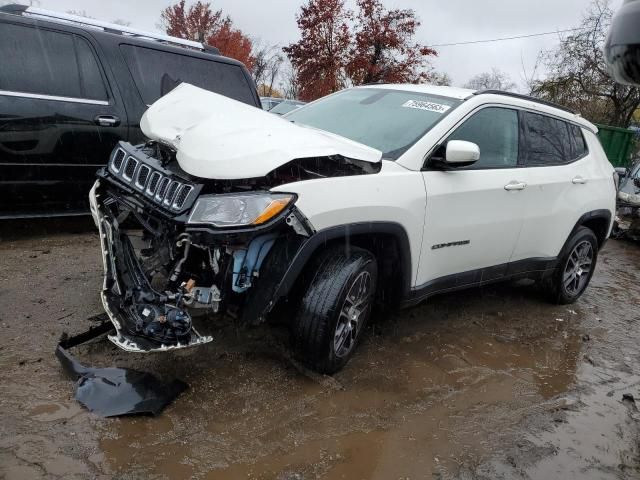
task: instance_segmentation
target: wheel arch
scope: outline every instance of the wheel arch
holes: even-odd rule
[[[383,283],[386,275],[397,276],[397,282],[390,282],[398,287],[394,295],[402,298],[410,292],[412,267],[411,252],[408,234],[402,225],[394,222],[364,222],[339,225],[322,230],[312,236],[300,246],[278,284],[264,312],[266,315],[275,306],[277,302],[287,296],[292,291],[307,265],[318,253],[326,248],[333,247],[342,243],[347,248],[355,246],[369,250],[376,256]],[[390,255],[391,265],[386,258],[386,255]]]
[[[612,214],[608,209],[592,210],[584,214],[578,219],[568,238],[571,238],[580,227],[586,227],[593,231],[598,241],[598,248],[601,249],[606,242],[611,228],[612,220]]]

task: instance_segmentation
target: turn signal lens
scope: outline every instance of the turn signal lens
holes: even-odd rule
[[[284,210],[291,201],[291,197],[287,198],[282,198],[273,200],[264,210],[252,223],[254,225],[259,225],[264,223],[276,216]]]

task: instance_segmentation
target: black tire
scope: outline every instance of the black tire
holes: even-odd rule
[[[598,254],[598,241],[593,231],[586,227],[579,227],[575,233],[569,238],[560,256],[558,266],[547,286],[551,300],[555,303],[564,305],[574,303],[585,291],[594,273]]]
[[[312,369],[324,374],[332,374],[343,368],[352,356],[361,337],[371,313],[377,281],[377,264],[375,258],[368,250],[352,247],[348,249],[337,247],[323,251],[312,266],[311,277],[302,299],[292,327],[292,334],[294,347],[299,358]],[[356,297],[354,293],[361,294],[360,288],[364,288],[363,298]],[[361,301],[360,307],[355,305]]]

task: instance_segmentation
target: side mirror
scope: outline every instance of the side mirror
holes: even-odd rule
[[[459,140],[452,140],[447,142],[444,161],[447,166],[454,167],[462,167],[471,165],[480,159],[480,149],[478,145],[471,142]]]
[[[613,19],[604,49],[604,54],[608,69],[614,80],[619,83],[639,86],[640,80],[640,0],[626,0]]]
[[[634,177],[634,184],[635,186],[640,188],[640,177],[636,177],[635,179]]]

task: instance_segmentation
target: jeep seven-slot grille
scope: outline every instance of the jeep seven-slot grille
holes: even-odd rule
[[[166,206],[170,206],[173,202],[179,183],[176,181],[172,181],[169,187],[168,188],[166,195],[163,201],[163,202]]]
[[[150,172],[150,168],[145,165],[142,165],[139,170],[138,173],[137,177],[136,186],[142,189],[144,189],[146,186],[147,181],[149,177]]]
[[[127,160],[126,165],[124,169],[123,177],[128,180],[134,179],[133,178],[138,162],[133,157],[129,156]]]
[[[169,184],[170,180],[168,177],[164,177],[161,181],[155,196],[155,198],[158,203],[161,203],[164,199],[168,184]]]
[[[193,201],[192,197],[196,190],[194,186],[156,169],[139,158],[128,155],[124,149],[118,148],[113,155],[109,165],[109,170],[122,181],[140,192],[155,203],[169,210],[180,211]]]
[[[147,194],[152,195],[154,195],[156,191],[158,184],[158,183],[162,177],[161,173],[156,172],[152,172],[150,180],[147,189]]]
[[[121,169],[122,165],[124,159],[126,154],[123,150],[119,149],[118,149],[114,157],[112,164],[112,168],[113,168],[115,172],[117,172]]]
[[[181,189],[179,191],[174,202],[175,207],[179,209],[183,207],[186,200],[189,194],[193,189],[194,188],[188,185],[183,185]]]

